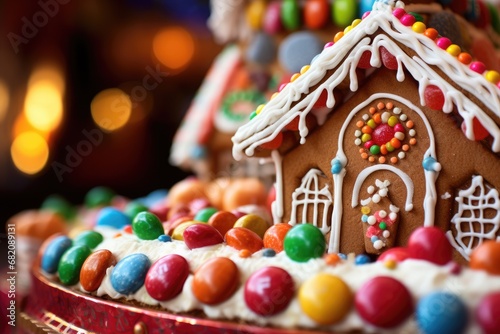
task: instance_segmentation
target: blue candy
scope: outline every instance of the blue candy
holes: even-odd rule
[[[355,257],[355,264],[357,265],[361,265],[366,264],[371,262],[371,261],[370,257],[365,254],[360,254]]]
[[[417,305],[416,316],[417,323],[422,333],[429,334],[459,334],[464,332],[466,328],[468,320],[468,312],[466,307],[462,300],[457,296],[453,294],[445,292],[434,292],[421,299]]]
[[[371,11],[375,0],[360,0],[359,5],[359,9],[358,16],[361,17],[362,17],[365,12]]]
[[[41,264],[41,268],[47,273],[52,274],[56,273],[60,260],[62,256],[72,245],[72,240],[66,236],[57,237],[48,244],[42,257]]]
[[[121,229],[128,225],[131,225],[132,221],[127,215],[116,209],[112,207],[105,207],[99,212],[96,225],[99,226],[109,226],[117,229]]]
[[[162,242],[171,242],[172,240],[170,236],[168,235],[163,234],[159,236],[158,235],[158,240]]]
[[[276,49],[273,37],[265,33],[257,33],[253,39],[246,52],[246,57],[247,61],[263,65],[266,65],[274,61],[276,52]]]
[[[280,63],[284,69],[291,73],[300,72],[300,69],[305,65],[309,65],[314,57],[323,50],[323,44],[319,38],[314,33],[305,31],[299,31],[291,34],[283,40],[279,48],[278,57]]]
[[[113,270],[110,277],[113,288],[120,293],[126,295],[134,293],[141,288],[144,283],[146,275],[151,265],[149,258],[143,254],[138,253],[136,254],[132,254],[119,261]]]

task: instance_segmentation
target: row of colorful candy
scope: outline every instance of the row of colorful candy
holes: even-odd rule
[[[424,333],[432,333],[436,328],[447,327],[447,333],[459,333],[467,326],[467,309],[459,297],[448,293],[436,292],[422,298],[415,308],[410,292],[402,283],[393,278],[381,276],[367,281],[354,295],[342,278],[327,274],[319,274],[310,278],[299,287],[297,297],[303,312],[316,322],[325,325],[338,323],[349,313],[353,304],[360,317],[371,325],[383,328],[392,328],[402,323],[415,311],[418,324]],[[145,254],[132,254],[117,262],[112,253],[104,249],[91,253],[91,249],[96,247],[102,240],[102,236],[94,231],[85,231],[73,240],[61,235],[48,243],[40,266],[48,273],[58,272],[60,280],[65,284],[72,285],[80,282],[83,288],[90,292],[98,288],[108,268],[114,266],[110,279],[114,289],[124,295],[133,294],[144,285],[149,295],[160,301],[172,299],[180,293],[189,274],[189,266],[185,258],[176,254],[168,254],[152,264]],[[294,280],[286,270],[272,266],[263,268],[253,273],[245,283],[244,296],[247,306],[254,312],[263,316],[274,315],[284,310],[296,294]],[[208,305],[220,304],[230,298],[240,285],[239,269],[231,259],[218,257],[205,262],[194,274],[191,288],[194,296],[201,302]],[[439,265],[448,264],[451,259],[451,248],[444,235],[438,228],[421,228],[412,234],[407,248],[391,249],[379,258],[389,270],[395,269],[398,262],[411,258],[424,259]],[[324,250],[324,238],[317,228],[308,224],[301,224],[292,228],[288,227],[282,245],[287,255],[295,261],[305,261],[323,256]],[[487,333],[490,328],[498,329],[500,322],[490,314],[500,304],[500,292],[487,295],[477,309],[476,320]],[[482,245],[472,257],[471,266],[488,271],[492,274],[500,274],[500,269],[493,265],[495,248]],[[327,264],[336,265],[344,260],[331,254],[324,257]],[[450,305],[439,314],[432,306],[444,300]],[[358,256],[355,263],[360,265],[369,262],[367,256]],[[144,223],[145,213],[141,213],[133,221],[140,220]],[[460,274],[458,267],[451,266],[453,273]],[[398,294],[398,299],[387,297]],[[140,237],[145,230],[138,229]],[[306,257],[302,257],[306,251],[310,251]],[[263,279],[267,288],[262,288]],[[259,256],[265,256],[265,251]]]
[[[304,27],[311,30],[325,28],[330,22],[339,27],[346,27],[352,20],[366,12],[371,10],[375,0],[343,0],[339,1],[323,0],[307,0],[302,3],[297,0],[272,1],[268,3],[264,0],[253,0],[246,9],[246,18],[249,26],[255,30],[262,30],[270,34],[275,34],[285,30],[292,31]],[[463,16],[478,27],[483,28],[490,26],[498,33],[500,33],[500,21],[498,12],[494,5],[482,0],[442,0],[438,2],[445,7],[449,7],[454,12]]]

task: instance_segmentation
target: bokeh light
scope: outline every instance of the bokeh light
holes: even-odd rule
[[[102,91],[95,96],[91,103],[91,112],[94,122],[102,129],[108,131],[114,131],[123,127],[129,121],[132,108],[132,103],[129,95],[117,88],[110,89],[107,89]]]
[[[10,98],[9,89],[5,82],[2,80],[0,80],[0,121],[1,123],[6,114],[9,107],[10,102]]]
[[[163,65],[172,70],[180,70],[187,66],[194,56],[195,46],[193,38],[187,30],[181,27],[169,27],[158,32],[155,36],[153,42],[153,51],[155,56]]]
[[[41,131],[53,131],[60,125],[63,117],[63,107],[64,81],[61,71],[54,67],[47,65],[43,65],[34,70],[29,80],[25,99],[24,110],[28,122],[35,128]]]
[[[11,157],[17,169],[26,174],[35,174],[42,170],[48,161],[49,153],[49,148],[45,139],[39,134],[33,131],[27,131],[17,136],[14,140],[11,146]]]

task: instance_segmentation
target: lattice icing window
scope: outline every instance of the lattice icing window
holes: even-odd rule
[[[455,199],[457,203],[457,211],[450,222],[455,226],[455,231],[448,231],[447,235],[451,243],[454,247],[462,256],[468,260],[470,255],[475,247],[486,240],[500,240],[499,232],[500,224],[500,203],[499,194],[497,190],[487,185],[481,176],[473,176],[470,187],[459,191],[458,195]]]
[[[321,190],[320,187],[320,178],[325,178],[325,175],[319,170],[313,168],[304,176],[299,187],[292,193],[292,211],[290,224],[295,225],[297,222],[297,218],[299,207],[302,207],[302,213],[298,223],[310,223],[319,228],[324,234],[328,233],[330,229],[329,218],[329,210],[332,204],[332,197],[327,183]],[[312,209],[312,221],[308,221],[308,216],[311,211]]]

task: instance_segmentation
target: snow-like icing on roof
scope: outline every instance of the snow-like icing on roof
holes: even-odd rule
[[[405,79],[405,68],[419,84],[420,104],[425,105],[424,93],[426,86],[433,85],[439,87],[445,96],[443,112],[451,113],[454,105],[466,123],[466,135],[469,139],[474,140],[473,119],[476,118],[493,137],[492,150],[500,153],[500,131],[494,120],[489,117],[485,111],[434,70],[431,66],[437,67],[456,84],[480,101],[497,116],[500,117],[500,90],[481,74],[475,72],[448,53],[437,46],[435,42],[423,34],[418,33],[403,24],[391,13],[395,7],[404,7],[404,3],[391,1],[383,2],[379,1],[374,4],[373,11],[346,35],[332,46],[325,49],[312,63],[309,69],[294,81],[289,83],[275,98],[270,100],[256,117],[240,128],[233,137],[233,155],[238,161],[245,155],[252,156],[258,146],[275,138],[295,117],[299,117],[299,131],[302,145],[309,132],[305,122],[306,117],[324,89],[328,92],[327,107],[332,109],[336,103],[332,90],[349,76],[350,82],[350,90],[354,92],[358,90],[358,80],[356,74],[356,68],[364,51],[371,51],[370,65],[374,67],[383,66],[378,50],[382,46],[396,57],[397,63],[396,79],[401,82]],[[413,50],[417,55],[412,57],[403,50],[400,45]],[[324,77],[328,71],[334,69],[334,73],[327,78]],[[372,36],[379,28],[383,33]],[[321,83],[312,93],[309,89]]]

